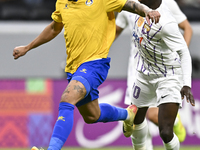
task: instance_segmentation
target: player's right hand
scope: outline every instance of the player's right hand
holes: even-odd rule
[[[159,12],[155,10],[151,10],[147,12],[146,15],[146,19],[148,24],[150,25],[150,20],[156,24],[157,23],[158,23],[161,16]]]
[[[14,59],[17,59],[22,56],[26,54],[28,50],[27,50],[26,46],[19,46],[14,48],[13,53]]]

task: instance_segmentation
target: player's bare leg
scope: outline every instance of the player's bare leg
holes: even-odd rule
[[[181,120],[180,116],[178,113],[173,127],[173,130],[175,134],[176,134],[180,142],[183,142],[184,141],[186,136],[186,132],[185,128],[182,123]],[[159,110],[158,107],[150,107],[148,110],[146,115],[147,119],[153,123],[158,126],[158,114]]]
[[[74,105],[78,102],[85,97],[86,93],[86,90],[83,84],[80,82],[76,80],[71,80],[63,93],[61,97],[61,101],[59,102],[66,102],[71,104]]]
[[[94,100],[86,104],[79,107],[78,108],[79,111],[83,118],[86,123],[93,123],[98,120],[99,116],[100,118],[100,112],[101,114],[99,105],[98,100],[99,99],[97,99],[95,100]]]
[[[127,132],[128,133],[124,133],[125,137],[131,130],[131,132],[129,136],[131,135],[133,128],[133,121],[135,117],[136,111],[137,113],[137,108],[135,105],[131,105],[126,109],[113,106],[107,103],[103,103],[99,104],[98,101],[98,99],[97,99],[79,107],[78,108],[79,111],[83,118],[86,123],[90,123],[105,122],[120,121],[118,120],[122,120],[127,123],[124,125],[131,124],[131,129],[128,130],[126,126]]]
[[[159,111],[158,107],[150,107],[148,110],[146,115],[147,119],[153,123],[158,126],[158,111]]]
[[[59,106],[59,111],[58,118],[55,124],[51,139],[49,145],[48,150],[53,150],[51,149],[59,150],[61,149],[69,135],[72,129],[73,125],[73,116],[75,104],[85,97],[86,94],[86,90],[84,86],[81,82],[75,80],[71,80],[62,94]],[[32,150],[40,150],[39,148],[33,147]]]
[[[173,150],[179,150],[180,146],[180,143],[177,137],[173,132],[173,128],[175,119],[176,118],[179,107],[179,104],[177,103],[166,103],[159,105],[159,110],[158,119],[159,129],[160,135],[164,143],[165,149],[168,150],[168,149]]]

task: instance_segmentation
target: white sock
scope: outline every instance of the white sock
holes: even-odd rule
[[[151,134],[149,130],[149,129],[148,127],[148,131],[146,139],[146,150],[153,150],[152,138]]]
[[[164,146],[165,146],[165,150],[179,150],[180,148],[180,143],[177,136],[174,134],[174,136],[170,142],[166,144],[166,143],[163,142]]]
[[[136,150],[146,150],[146,138],[148,131],[148,127],[146,119],[143,121],[144,122],[138,125],[135,125],[135,126],[134,130],[131,136],[132,144],[133,144],[133,148]]]

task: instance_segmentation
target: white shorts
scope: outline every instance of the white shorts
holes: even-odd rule
[[[132,89],[131,102],[137,106],[138,108],[145,107],[153,106],[157,106],[164,103],[179,103],[180,107],[182,107],[182,101],[180,92],[183,84],[182,81],[182,75],[176,75],[165,77],[156,77],[158,78],[148,76],[138,72],[137,77],[137,78],[135,81]]]
[[[128,105],[132,104],[131,103],[131,90],[133,86],[133,84],[136,78],[136,74],[137,72],[136,70],[138,58],[137,51],[134,49],[133,49],[129,58],[128,67],[127,82],[127,87],[125,97],[124,103]]]

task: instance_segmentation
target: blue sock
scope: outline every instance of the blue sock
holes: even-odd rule
[[[109,104],[105,103],[100,103],[102,104],[99,104],[101,112],[101,114],[99,118],[96,122],[110,122],[114,121],[125,120],[127,117],[128,113],[126,109],[113,106]]]
[[[53,132],[48,149],[49,150],[61,150],[61,149],[68,137],[72,129],[73,125],[73,119],[74,105],[71,104],[66,102],[61,102],[59,106],[59,113],[58,118],[55,124]]]

